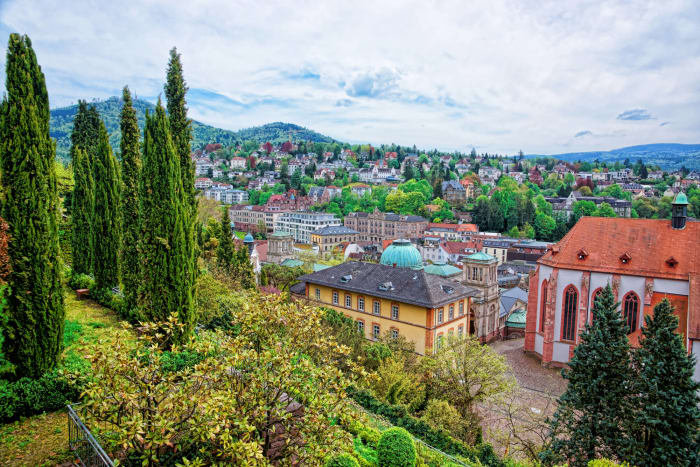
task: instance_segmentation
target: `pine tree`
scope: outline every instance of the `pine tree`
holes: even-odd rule
[[[636,442],[631,451],[628,459],[632,465],[644,466],[667,465],[689,466],[698,465],[700,446],[700,414],[698,393],[700,384],[693,380],[695,358],[687,353],[682,335],[675,332],[678,326],[678,318],[673,314],[674,310],[669,300],[665,299],[654,307],[653,317],[646,316],[642,332],[641,347],[634,355],[634,367],[638,372],[634,393],[639,395],[636,405],[635,419],[632,425],[638,430],[632,437]]]
[[[72,198],[72,235],[71,239],[72,255],[72,269],[74,274],[92,274],[94,263],[94,232],[93,225],[94,221],[95,185],[93,165],[99,134],[100,117],[94,106],[89,106],[83,101],[79,101],[71,138],[72,143],[71,152],[75,186]]]
[[[185,225],[189,214],[182,197],[182,185],[180,173],[180,163],[171,136],[165,110],[159,100],[154,114],[147,115],[144,136],[143,164],[140,187],[140,199],[142,222],[141,247],[142,275],[140,298],[140,310],[150,321],[163,321],[175,312],[184,326],[182,335],[178,336],[178,341],[186,338],[192,330],[194,319],[193,290],[194,286],[191,274],[192,243],[187,242]]]
[[[234,257],[236,253],[235,247],[232,238],[229,213],[227,208],[224,208],[221,223],[221,229],[219,235],[219,244],[217,248],[217,266],[225,271],[230,272],[235,261]]]
[[[112,152],[107,131],[104,124],[100,121],[100,131],[96,156],[94,163],[95,195],[95,212],[93,225],[95,234],[94,272],[96,289],[101,290],[110,289],[119,285],[120,273],[121,223],[120,198],[120,180],[117,162]]]
[[[550,442],[542,455],[545,462],[568,461],[571,466],[586,466],[589,460],[603,457],[615,460],[629,448],[629,440],[623,429],[632,412],[631,389],[633,376],[630,365],[630,351],[627,334],[627,327],[615,303],[612,290],[609,284],[598,297],[593,308],[593,323],[586,325],[569,363],[570,369],[561,373],[569,381],[566,392],[559,398],[559,405],[550,423],[551,431]]]
[[[49,135],[49,105],[44,76],[40,68],[28,37],[12,33],[9,39],[6,66],[6,82],[7,93],[3,100],[0,113],[0,158],[4,199],[2,215],[9,225],[10,242],[8,248],[11,270],[8,277],[7,320],[4,348],[7,357],[15,366],[15,376],[38,377],[55,366],[62,350],[63,331],[65,314],[61,284],[61,267],[59,255],[58,220],[58,199],[55,168],[55,146]]]
[[[122,191],[121,207],[122,217],[122,249],[121,262],[125,309],[130,312],[136,309],[138,304],[138,292],[141,280],[141,265],[138,246],[141,234],[141,223],[139,199],[139,182],[141,170],[141,159],[139,147],[139,139],[140,135],[136,113],[133,107],[132,99],[128,87],[123,88],[123,99],[124,103],[121,114],[121,127]]]

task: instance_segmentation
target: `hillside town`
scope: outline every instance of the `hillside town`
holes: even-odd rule
[[[8,36],[0,120],[0,465],[24,466],[497,467],[700,466],[700,148],[695,103],[697,56],[685,56],[698,40],[697,9],[685,4],[590,3],[552,2],[526,8],[467,2],[396,5],[326,2],[319,8],[300,8],[294,3],[189,5],[143,2],[130,6],[70,2],[32,7],[6,0],[0,22]],[[128,58],[113,64],[116,51]],[[415,28],[390,27],[416,21]]]
[[[497,155],[421,154],[414,148],[304,144],[287,142],[277,146],[266,142],[248,153],[240,146],[226,149],[214,143],[192,153],[198,177],[195,185],[201,196],[227,206],[232,235],[246,243],[257,275],[268,265],[290,266],[303,273],[289,290],[294,296],[336,309],[352,319],[367,339],[377,339],[384,334],[407,337],[421,354],[437,348],[448,335],[473,335],[483,343],[521,337],[522,350],[537,356],[545,366],[563,366],[573,354],[578,333],[590,321],[592,304],[606,283],[610,283],[631,329],[630,342],[637,343],[645,314],[664,297],[673,295],[688,353],[700,355],[700,290],[694,279],[699,261],[690,245],[700,242],[695,216],[700,215],[700,173],[683,170],[669,173],[643,163],[593,164]],[[579,304],[573,309],[563,305],[566,301]],[[500,225],[488,210],[495,209]],[[700,381],[700,366],[694,377]]]

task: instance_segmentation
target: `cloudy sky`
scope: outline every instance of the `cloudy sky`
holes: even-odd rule
[[[154,101],[162,90],[169,48],[176,46],[182,54],[191,117],[209,124],[233,130],[274,121],[292,122],[345,141],[415,145],[419,147],[509,153],[554,153],[606,149],[657,142],[700,143],[700,11],[697,0],[560,1],[507,0],[415,1],[218,1],[24,1],[0,0],[1,67],[4,69],[7,33],[17,32],[29,34],[47,78],[52,107],[116,95],[125,83],[139,96]]]

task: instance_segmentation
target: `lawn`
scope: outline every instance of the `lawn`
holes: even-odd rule
[[[73,460],[68,447],[67,417],[64,409],[53,413],[38,415],[0,426],[0,465],[34,466],[51,465]],[[64,343],[65,347],[62,365],[70,367],[88,364],[81,358],[82,352],[87,344],[106,338],[106,330],[119,325],[119,319],[115,313],[88,300],[77,300],[73,291],[67,290],[65,295],[66,315],[66,323],[64,333]]]

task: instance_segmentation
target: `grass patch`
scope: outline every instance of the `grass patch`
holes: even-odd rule
[[[64,409],[47,414],[37,415],[6,424],[0,424],[0,465],[34,466],[55,465],[74,459],[68,448],[67,417]],[[63,369],[85,373],[89,372],[89,362],[83,358],[87,345],[93,342],[110,340],[109,332],[110,328],[119,327],[120,321],[117,314],[110,310],[102,307],[90,300],[77,300],[75,293],[71,290],[66,289],[65,296],[66,321],[64,331],[64,351],[60,365]]]
[[[64,348],[68,348],[80,337],[82,333],[83,327],[79,322],[70,320],[66,320],[64,325],[63,342]]]

